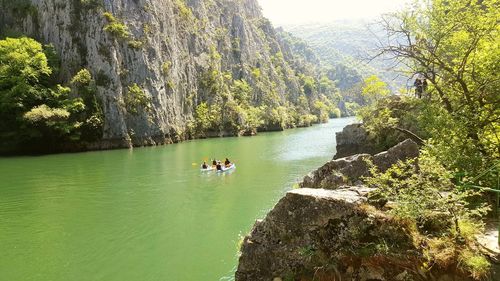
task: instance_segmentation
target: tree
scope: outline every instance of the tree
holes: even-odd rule
[[[75,75],[71,81],[71,84],[78,95],[82,97],[83,101],[86,106],[85,110],[79,117],[83,122],[81,127],[82,135],[82,140],[91,141],[98,140],[102,135],[104,120],[104,115],[102,107],[102,103],[100,99],[97,95],[97,88],[96,83],[91,74],[87,69],[82,69]]]
[[[51,78],[54,67],[48,62],[55,62],[51,49],[43,46],[33,39],[25,38],[8,38],[0,41],[0,117],[2,121],[0,125],[0,140],[6,149],[23,145],[34,145],[41,146],[45,144],[50,145],[62,140],[69,141],[79,139],[79,128],[81,124],[76,117],[86,108],[81,98],[70,98],[70,89],[54,83]]]
[[[364,86],[362,89],[362,94],[363,98],[369,102],[367,103],[372,103],[377,101],[388,96],[390,93],[386,83],[381,80],[375,75],[371,75],[373,76],[370,76],[364,80]]]
[[[448,167],[475,173],[491,165],[492,161],[500,157],[500,80],[498,74],[500,70],[500,26],[498,22],[500,15],[500,0],[494,0],[445,0],[423,1],[417,0],[411,9],[385,17],[381,23],[387,32],[388,36],[382,43],[380,55],[388,55],[408,67],[413,74],[423,76],[428,82],[429,107],[439,106],[443,110],[433,109],[440,115],[424,116],[430,133],[435,153]],[[452,155],[461,155],[460,161]],[[462,156],[468,156],[467,161]]]

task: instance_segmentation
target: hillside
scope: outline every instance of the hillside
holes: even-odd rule
[[[335,114],[335,100],[319,93],[318,61],[313,55],[305,56],[288,44],[261,13],[261,9],[255,0],[214,0],[210,1],[192,0],[76,0],[70,1],[48,0],[22,0],[14,2],[2,1],[0,5],[0,38],[29,36],[54,50],[58,58],[51,61],[53,70],[50,80],[71,87],[70,97],[79,97],[83,91],[75,83],[70,83],[75,75],[86,76],[84,91],[89,92],[99,106],[79,121],[79,127],[67,129],[72,135],[66,133],[54,140],[50,128],[36,134],[30,134],[25,141],[12,143],[11,134],[23,135],[26,126],[39,131],[40,124],[26,123],[26,116],[40,115],[41,109],[55,112],[56,108],[44,106],[50,102],[42,100],[21,108],[14,106],[15,114],[5,115],[13,121],[0,127],[0,137],[5,147],[48,146],[75,145],[96,149],[164,144],[191,138],[232,135],[253,134],[257,131],[276,130],[299,126],[305,126],[327,119],[329,114]],[[77,130],[93,119],[92,138]],[[7,92],[16,90],[11,86],[1,89]],[[333,85],[323,92],[335,92]],[[37,121],[44,118],[30,118]],[[52,84],[43,87],[56,87]],[[14,104],[18,101],[5,101]]]
[[[351,88],[362,81],[365,76],[376,75],[389,84],[392,90],[397,90],[407,83],[405,78],[398,72],[394,62],[386,58],[377,58],[373,59],[377,51],[379,45],[378,38],[384,38],[385,33],[378,28],[376,24],[362,21],[356,21],[339,21],[328,24],[306,24],[285,26],[284,29],[296,36],[304,40],[317,54],[320,59],[330,68],[329,77],[337,82],[338,87],[342,90],[347,90]]]

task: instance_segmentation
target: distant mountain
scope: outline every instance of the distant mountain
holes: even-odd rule
[[[395,68],[395,62],[385,58],[372,58],[376,55],[379,44],[378,39],[384,37],[384,31],[375,25],[364,21],[339,21],[326,24],[306,24],[282,26],[285,30],[302,39],[313,49],[329,70],[330,79],[337,81],[337,86],[342,90],[348,90],[362,82],[363,78],[374,74],[378,76],[388,84],[392,90],[396,90],[402,87],[407,83],[407,79],[400,74]]]

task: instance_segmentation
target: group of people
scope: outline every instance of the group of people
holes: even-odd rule
[[[415,96],[420,99],[421,98],[422,98],[424,94],[426,94],[428,87],[428,83],[426,78],[422,76],[416,79],[414,83],[415,91]]]
[[[222,171],[224,166],[225,167],[228,168],[232,165],[231,161],[227,158],[226,158],[223,164],[221,161],[213,159],[212,162],[212,168],[214,168],[218,171]],[[206,161],[204,161],[202,165],[202,169],[209,169],[209,167]]]

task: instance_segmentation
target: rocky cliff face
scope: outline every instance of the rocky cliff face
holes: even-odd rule
[[[313,58],[298,58],[291,47],[281,40],[272,26],[263,16],[256,0],[18,0],[0,2],[0,34],[21,33],[35,38],[47,44],[53,44],[62,61],[60,81],[68,82],[75,73],[84,68],[88,69],[95,78],[99,96],[103,104],[105,123],[103,138],[105,146],[153,145],[167,143],[185,138],[187,125],[193,118],[194,110],[201,101],[210,101],[211,89],[203,80],[211,72],[228,73],[235,79],[244,79],[253,87],[252,102],[258,105],[264,103],[265,94],[271,90],[276,103],[282,104],[298,98],[300,91],[299,79],[296,74],[309,71],[308,62],[315,62]],[[142,107],[135,115],[127,111],[125,96],[131,86],[137,84],[151,101],[148,111]]]

